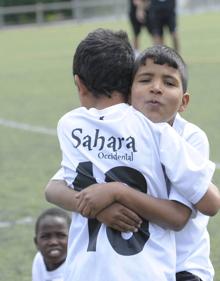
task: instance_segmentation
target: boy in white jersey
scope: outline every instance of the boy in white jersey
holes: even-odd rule
[[[143,52],[136,61],[134,69],[132,91],[131,97],[132,105],[139,110],[153,122],[161,122],[166,121],[189,143],[197,149],[204,157],[209,158],[209,144],[206,135],[201,129],[181,118],[178,112],[183,112],[187,107],[189,100],[189,95],[187,92],[187,71],[185,63],[182,59],[172,48],[159,45],[149,48]],[[208,217],[197,211],[196,217],[190,219],[182,231],[176,232],[177,264],[177,268],[176,281],[194,281],[198,280],[209,281],[213,280],[214,271],[209,258],[210,248],[209,235],[207,229]],[[91,202],[94,191],[94,189],[92,195],[86,194],[86,209],[84,209],[83,200],[78,204],[81,204],[79,210],[86,215],[94,215],[90,209],[94,205],[97,209],[97,202]],[[104,221],[110,223],[113,228],[116,221],[109,211],[105,210],[105,216]],[[176,201],[175,194],[173,198],[173,189],[171,186],[171,192],[169,198]],[[96,198],[97,201],[101,201],[101,198]],[[87,188],[86,192],[90,191]]]
[[[63,281],[64,270],[66,257],[67,253],[67,248],[68,234],[71,221],[69,214],[65,211],[59,208],[49,208],[41,213],[36,222],[35,227],[35,234],[34,241],[38,251],[35,256],[33,261],[32,270],[32,281]]]
[[[209,144],[206,135],[201,129],[181,118],[178,112],[183,112],[186,108],[189,101],[189,95],[187,92],[187,83],[186,66],[182,58],[172,49],[164,46],[158,46],[147,49],[136,62],[134,70],[134,77],[132,89],[132,104],[153,122],[161,122],[165,121],[175,128],[176,131],[201,153],[204,157],[209,158]],[[177,264],[177,281],[186,280],[198,280],[209,281],[213,280],[214,271],[209,258],[210,248],[209,236],[207,229],[208,217],[197,211],[196,217],[190,219],[182,231],[176,232]],[[176,199],[172,197],[172,187],[169,199]]]
[[[133,205],[143,214],[144,197],[147,192],[156,197],[168,199],[164,174],[160,162],[164,164],[168,177],[179,191],[186,194],[190,201],[197,203],[206,194],[208,184],[211,178],[213,171],[208,161],[204,160],[196,151],[189,146],[166,124],[155,125],[131,107],[125,104],[129,90],[133,65],[133,51],[123,32],[116,33],[106,30],[99,30],[89,34],[78,46],[74,59],[74,73],[81,103],[85,107],[74,110],[60,119],[58,126],[58,135],[63,155],[62,164],[65,182],[75,190],[65,187],[59,190],[53,189],[47,190],[46,196],[50,201],[73,211],[77,211],[77,192],[96,182],[122,181],[140,190]],[[106,280],[175,280],[175,243],[172,231],[167,230],[143,220],[142,224],[137,233],[123,235],[102,224],[97,219],[85,219],[78,213],[73,214],[74,222],[70,229],[65,280],[103,280],[103,273]],[[174,167],[181,157],[181,166]],[[129,192],[133,194],[133,189],[124,186]],[[172,156],[169,152],[171,144],[172,150]],[[129,124],[125,124],[129,118]],[[191,162],[189,155],[193,157]]]
[[[189,95],[187,92],[187,83],[186,66],[182,58],[175,51],[168,47],[162,46],[155,46],[144,51],[135,63],[134,72],[134,78],[132,88],[132,103],[135,108],[139,110],[153,122],[161,122],[166,121],[189,143],[197,149],[204,157],[209,158],[209,144],[206,135],[201,129],[181,118],[178,112],[183,112],[186,108],[189,101]],[[208,217],[197,211],[196,217],[190,219],[182,231],[176,232],[177,264],[177,273],[176,277],[177,281],[197,280],[208,281],[213,280],[214,271],[209,258],[210,250],[210,244],[208,230],[207,232]],[[170,200],[174,199],[171,194],[173,189],[171,186]]]

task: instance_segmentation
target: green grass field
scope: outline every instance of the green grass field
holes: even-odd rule
[[[130,28],[126,19],[115,22],[98,22],[79,24],[68,24],[40,27],[28,27],[17,29],[5,29],[0,31],[0,40],[1,44],[0,61],[1,65],[0,72],[0,123],[4,123],[9,120],[15,121],[17,126],[22,123],[30,125],[29,129],[37,126],[55,129],[58,119],[66,112],[79,105],[71,73],[72,59],[75,48],[79,42],[89,31],[99,27],[127,30],[131,36]],[[33,241],[34,229],[34,221],[42,209],[50,206],[44,199],[44,188],[48,180],[58,168],[60,161],[60,152],[56,136],[22,129],[0,125],[0,131],[1,150],[0,155],[0,281],[30,281],[32,260],[36,251]],[[220,13],[206,13],[208,14],[182,16],[179,21],[181,44],[181,52],[189,66],[190,79],[189,90],[191,94],[191,102],[188,110],[183,116],[202,127],[206,132],[209,138],[211,147],[211,159],[220,164],[220,151],[219,147],[220,139],[219,126],[220,84],[219,80],[220,58],[219,48],[220,44]],[[209,228],[211,239],[211,256],[216,272],[215,281],[220,281],[220,238],[217,227],[220,223],[220,214],[210,220]],[[148,47],[151,43],[149,36],[143,33],[141,39],[142,48]],[[220,170],[216,169],[214,180],[220,187]]]

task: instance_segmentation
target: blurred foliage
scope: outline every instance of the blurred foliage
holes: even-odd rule
[[[18,0],[20,1],[14,0],[0,0],[0,6],[5,7],[15,6],[28,5],[39,3],[48,3],[63,2],[67,2],[72,0]]]
[[[34,12],[27,12],[15,14],[8,14],[4,16],[4,24],[9,25],[20,24],[35,23],[37,19],[35,18],[37,17],[36,12],[32,11]],[[0,7],[10,7],[17,6],[30,5],[34,5],[40,3],[46,4],[49,3],[65,2],[69,2],[72,0],[22,0],[18,1],[14,0],[0,0]],[[47,11],[43,12],[43,17],[45,22],[55,21],[69,19],[72,17],[72,11],[70,10],[61,10],[57,11]]]
[[[4,8],[1,14],[0,23],[5,26],[9,25],[28,24],[36,23],[41,24],[48,22],[65,20],[74,19],[84,19],[93,18],[99,16],[104,16],[119,14],[124,13],[125,9],[123,5],[126,3],[125,0],[118,1],[116,5],[116,2],[108,4],[106,1],[105,3],[101,0],[95,2],[96,4],[92,3],[88,0],[23,0],[18,1],[14,0],[0,0],[0,7],[7,8],[12,8],[4,14]],[[45,4],[54,4],[58,3],[63,4],[63,7],[54,10],[54,7],[44,7]],[[76,9],[71,7],[70,2],[77,3],[79,4],[84,1],[88,5],[82,6],[78,5]],[[17,11],[13,11],[13,6],[14,7],[20,7],[21,10]],[[28,5],[31,10],[27,9]],[[42,5],[43,6],[37,4],[44,4]],[[22,9],[22,5],[24,8]]]

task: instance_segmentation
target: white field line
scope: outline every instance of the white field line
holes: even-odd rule
[[[54,129],[37,126],[33,126],[25,123],[21,123],[14,121],[1,118],[0,119],[0,125],[7,127],[23,130],[29,131],[30,132],[43,134],[50,135],[56,135],[56,130]]]
[[[1,118],[0,119],[0,125],[7,127],[13,128],[21,130],[25,130],[31,132],[43,134],[49,135],[56,136],[56,130],[54,129],[38,126],[33,126],[25,123],[21,123],[14,121]],[[220,169],[220,163],[216,163],[216,169]]]
[[[32,217],[26,217],[19,219],[15,221],[0,221],[0,228],[4,228],[11,227],[15,225],[24,225],[33,224],[34,220]]]

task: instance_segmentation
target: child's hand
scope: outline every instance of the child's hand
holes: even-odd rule
[[[111,204],[115,201],[114,194],[115,190],[114,189],[114,183],[105,183],[103,184],[94,184],[86,188],[79,192],[76,196],[76,198],[78,202],[76,208],[77,206],[77,211],[83,216],[91,218],[94,218],[101,210],[105,208]]]
[[[138,215],[131,210],[124,206],[118,203],[113,203],[113,204],[109,206],[103,210],[98,214],[96,218],[101,222],[110,227],[121,232],[126,232],[130,231],[133,232],[137,232],[139,227],[141,226],[142,220]]]
[[[141,23],[144,23],[145,21],[145,16],[146,18],[145,11],[143,9],[137,8],[136,15],[137,20]]]

